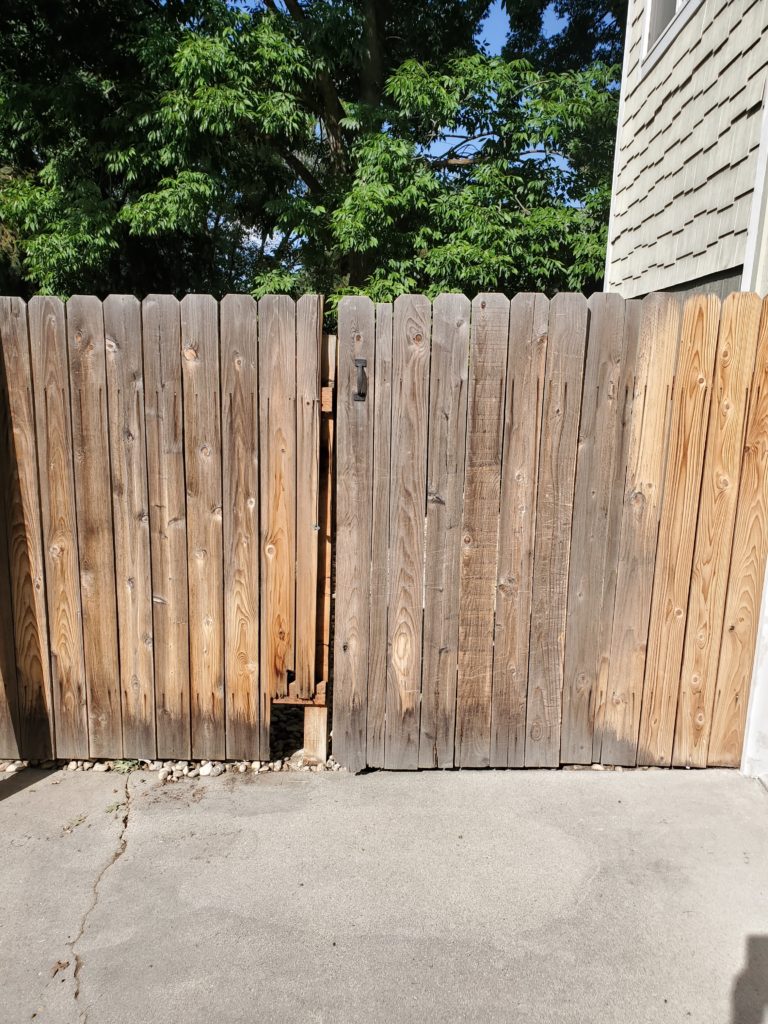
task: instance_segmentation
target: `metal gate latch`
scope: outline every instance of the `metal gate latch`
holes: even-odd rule
[[[367,377],[365,371],[368,361],[364,358],[355,358],[354,362],[357,369],[357,380],[356,391],[353,395],[353,401],[365,401],[367,393]]]

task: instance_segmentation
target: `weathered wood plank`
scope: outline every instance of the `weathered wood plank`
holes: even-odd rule
[[[47,619],[40,503],[39,498],[37,449],[26,306],[19,298],[1,298],[0,303],[0,336],[3,384],[6,390],[11,433],[6,478],[10,498],[8,510],[8,537],[19,714],[19,744],[24,757],[40,759],[52,758],[55,753],[53,704]]]
[[[304,710],[303,746],[305,759],[324,765],[327,759],[328,733],[328,708],[324,706],[307,706]]]
[[[184,403],[184,442],[187,500],[187,513],[192,757],[222,759],[225,755],[225,693],[223,637],[223,573],[222,494],[218,309],[216,301],[209,295],[188,295],[181,301],[182,372]]]
[[[422,640],[423,630],[427,436],[431,305],[423,295],[399,296],[394,305],[392,356],[392,439],[390,515],[389,602],[387,626],[388,649],[385,748],[385,767],[415,770],[418,766]]]
[[[625,302],[618,294],[594,294],[589,300],[589,337],[584,377],[574,493],[565,641],[560,759],[562,763],[592,763],[594,722],[598,700],[600,668],[609,654],[600,644],[606,640],[601,624],[613,616],[611,574],[615,572],[613,536],[614,516],[617,462],[620,458],[626,399],[623,383]],[[623,489],[623,476],[617,486]]]
[[[269,728],[271,698],[288,695],[288,672],[294,668],[296,495],[296,355],[295,303],[288,296],[266,296],[259,301],[259,373],[261,544],[261,666],[260,670],[262,731]]]
[[[106,298],[103,306],[106,347],[107,397],[108,402],[117,596],[123,754],[130,758],[151,758],[156,756],[156,746],[151,569],[143,375],[141,305],[134,296],[112,295]]]
[[[320,681],[330,679],[331,647],[331,627],[333,576],[334,509],[333,498],[335,421],[336,335],[324,335],[321,348],[321,370],[320,473],[318,552],[319,569],[317,592],[317,622],[315,678]]]
[[[685,304],[679,357],[673,396],[673,406],[652,600],[638,750],[638,764],[667,766],[671,763],[675,719],[701,480],[721,303],[712,295],[691,297]]]
[[[224,581],[224,646],[226,701],[226,749],[228,758],[259,758],[268,755],[269,733],[260,729],[259,669],[259,484],[257,306],[254,299],[245,295],[226,295],[220,305],[221,358]]]
[[[388,624],[389,593],[388,578],[390,526],[390,467],[392,412],[392,375],[393,307],[391,303],[378,303],[375,309],[376,322],[375,355],[375,392],[367,399],[373,403],[373,439],[372,496],[370,612],[367,707],[367,764],[372,767],[385,767],[385,729],[387,700]]]
[[[464,767],[483,767],[490,764],[494,618],[499,525],[499,505],[510,304],[504,295],[479,295],[473,302],[469,374],[464,507],[462,527],[455,759],[456,765]]]
[[[440,295],[433,302],[428,432],[425,597],[419,768],[452,767],[454,763],[454,746],[458,652],[459,587],[465,454],[471,303],[464,295]]]
[[[187,758],[191,756],[186,505],[183,441],[183,401],[181,369],[180,303],[172,296],[152,295],[144,299],[142,307],[145,406],[151,554],[157,747],[160,758]]]
[[[619,392],[622,397],[623,413],[616,421],[617,433],[614,472],[609,505],[605,563],[606,568],[598,631],[597,685],[594,697],[592,755],[593,762],[600,761],[603,729],[607,699],[612,631],[619,566],[622,520],[633,407],[634,403],[641,313],[642,309],[640,300],[630,300],[625,303],[623,354],[623,365],[619,380]]]
[[[715,690],[707,761],[709,765],[738,767],[741,759],[749,694],[759,622],[768,548],[768,299],[763,304],[740,476],[740,484],[723,623],[722,638]]]
[[[89,724],[89,752],[91,757],[121,757],[122,751],[119,666],[108,417],[106,398],[106,364],[102,303],[94,296],[74,296],[68,301],[66,310],[71,398],[78,541],[84,648]]]
[[[56,298],[37,296],[30,300],[28,309],[39,464],[41,512],[45,558],[45,580],[49,627],[52,683],[54,701],[57,756],[63,758],[89,757],[87,700],[85,675],[75,502],[71,411],[67,361],[65,313],[63,304]]]
[[[298,696],[311,697],[315,688],[315,641],[316,633],[318,558],[320,375],[320,349],[322,334],[323,304],[320,295],[303,295],[296,304],[296,474],[297,488],[296,511],[296,600],[295,649],[295,678]]]
[[[21,732],[19,688],[14,640],[14,622],[11,593],[11,545],[12,539],[10,528],[13,498],[12,489],[14,484],[13,451],[8,393],[4,367],[0,359],[0,470],[6,483],[0,498],[0,757],[20,757],[23,751]],[[0,331],[6,314],[0,310]],[[0,299],[3,306],[7,300]]]
[[[342,300],[339,306],[337,389],[337,422],[336,609],[334,655],[334,722],[333,753],[338,762],[354,772],[366,767],[366,730],[370,597],[371,524],[373,437],[374,407],[370,397],[376,390],[374,355],[374,306],[367,297],[350,297]],[[362,374],[367,383],[368,393],[364,401],[353,401],[357,388],[358,369],[354,359],[366,359]]]
[[[587,303],[581,295],[559,294],[550,303],[549,328],[537,498],[526,727],[525,764],[531,767],[555,767],[559,762],[563,664],[574,484],[587,328]]]
[[[520,293],[511,300],[501,486],[499,552],[497,573],[490,765],[494,767],[520,767],[524,764],[525,732],[536,499],[548,328],[549,301],[542,295]]]
[[[697,767],[706,766],[737,504],[744,437],[760,319],[761,303],[755,294],[733,293],[723,302],[700,499],[682,664],[673,750],[673,764]]]
[[[671,410],[671,401],[680,328],[680,304],[673,295],[654,294],[642,301],[631,417],[626,459],[626,472],[619,538],[619,552],[605,700],[599,729],[596,733],[592,759],[610,764],[635,765],[658,530]]]

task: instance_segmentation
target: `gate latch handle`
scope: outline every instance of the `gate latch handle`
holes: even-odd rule
[[[356,392],[353,395],[353,401],[365,401],[367,393],[367,377],[365,371],[368,361],[364,358],[355,358],[354,361],[357,372]]]

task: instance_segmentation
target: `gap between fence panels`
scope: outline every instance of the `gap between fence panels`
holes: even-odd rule
[[[0,447],[8,481],[0,513],[0,757],[269,758],[271,708],[303,708],[305,754],[325,760],[332,702],[334,757],[350,768],[553,767],[565,764],[736,766],[741,756],[768,540],[768,315],[755,295],[677,297],[660,294],[626,302],[615,295],[487,295],[400,296],[393,304],[348,297],[339,306],[338,338],[323,334],[321,297],[150,297],[0,299]]]

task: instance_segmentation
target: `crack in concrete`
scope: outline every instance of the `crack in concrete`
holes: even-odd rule
[[[123,855],[127,847],[127,833],[130,811],[130,775],[128,774],[125,781],[124,802],[124,812],[122,816],[120,830],[115,851],[96,877],[91,888],[91,899],[89,905],[82,916],[77,934],[67,945],[74,960],[74,1000],[78,1002],[81,992],[81,981],[80,976],[84,963],[76,948],[82,939],[87,927],[89,919],[99,902],[99,888],[106,874]],[[86,1006],[80,1012],[80,1024],[87,1024],[88,1011]]]

